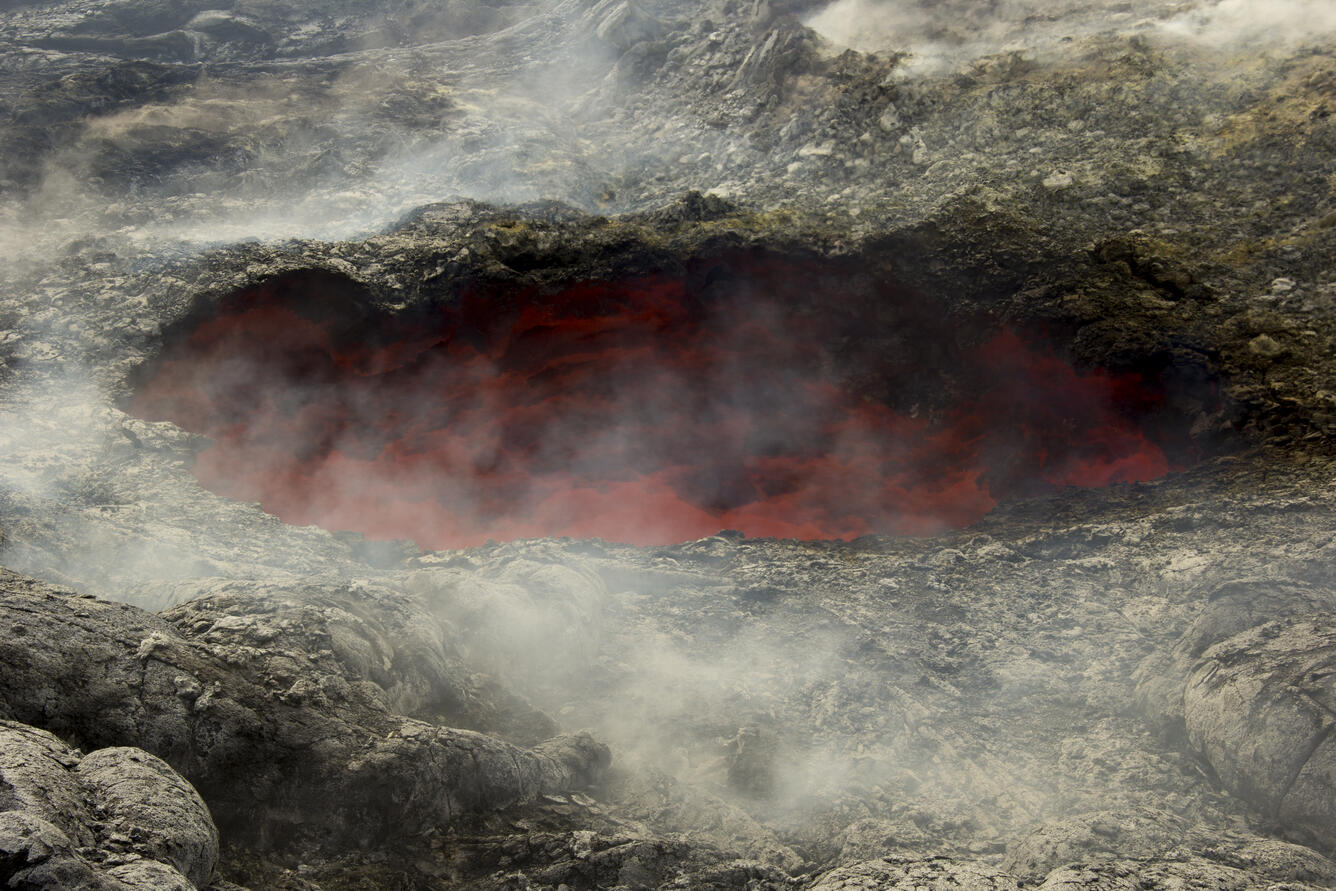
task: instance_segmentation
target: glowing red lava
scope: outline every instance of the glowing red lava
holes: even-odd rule
[[[468,293],[450,306],[400,319],[319,296],[319,284],[280,280],[234,297],[167,350],[134,400],[133,412],[212,437],[194,467],[200,482],[217,493],[258,502],[285,521],[415,541],[429,548],[461,547],[496,539],[561,535],[650,544],[693,539],[730,527],[754,536],[849,539],[869,532],[926,534],[971,523],[1007,496],[1049,487],[1149,480],[1173,469],[1161,449],[1137,423],[1162,397],[1140,375],[1079,371],[1009,332],[948,352],[941,363],[964,367],[967,390],[944,412],[895,411],[858,382],[873,379],[890,388],[934,349],[912,330],[905,356],[866,346],[873,331],[846,308],[827,314],[819,300],[801,298],[814,279],[773,263],[740,281],[702,288],[670,276],[575,284],[557,293]]]

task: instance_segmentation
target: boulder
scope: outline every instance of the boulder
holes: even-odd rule
[[[218,833],[207,809],[191,785],[159,759],[139,749],[124,747],[97,751],[85,756],[50,733],[14,721],[0,721],[0,885],[32,891],[130,891],[191,891],[208,886],[218,857]]]
[[[1188,738],[1213,767],[1223,783],[1301,839],[1327,849],[1336,848],[1336,700],[1336,628],[1329,617],[1292,622],[1271,622],[1238,634],[1207,649],[1191,673],[1183,699]]]
[[[174,614],[183,628],[128,605],[105,603],[5,573],[0,574],[0,714],[47,728],[86,748],[139,746],[159,756],[200,789],[223,830],[264,849],[313,835],[355,844],[438,828],[458,819],[590,782],[609,762],[608,750],[587,735],[561,737],[530,750],[477,732],[444,727],[395,712],[392,702],[421,702],[417,694],[397,694],[385,669],[406,652],[418,653],[422,638],[407,634],[392,639],[364,608],[366,594],[342,587],[277,598],[262,586],[250,594],[195,602]],[[118,812],[133,816],[148,804],[132,785],[121,787],[115,777],[145,780],[161,769],[154,763],[127,759],[124,772],[96,770],[92,782],[119,790]],[[196,831],[189,842],[152,844],[195,875],[208,841]],[[408,600],[378,604],[383,623],[414,613]],[[421,675],[427,700],[442,696],[442,678]],[[62,803],[51,808],[48,820],[69,809]],[[119,756],[105,755],[94,762],[103,767]]]

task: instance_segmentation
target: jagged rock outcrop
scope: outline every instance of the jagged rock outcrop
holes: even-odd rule
[[[837,869],[823,875],[811,887],[811,891],[836,891],[843,888],[852,891],[906,891],[925,887],[930,889],[965,888],[980,891],[1014,891],[1019,886],[1013,877],[999,870],[979,867],[971,864],[953,862],[945,857],[916,860],[889,857],[855,864]]]

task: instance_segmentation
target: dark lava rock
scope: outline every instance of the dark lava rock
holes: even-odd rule
[[[104,748],[84,756],[49,733],[10,720],[0,723],[0,877],[7,887],[33,891],[149,889],[189,890],[208,886],[218,857],[218,833],[204,803],[192,787],[161,760],[138,748]]]
[[[86,748],[137,745],[157,753],[203,791],[223,829],[263,847],[281,846],[305,835],[340,837],[353,844],[446,825],[459,818],[590,782],[608,762],[607,749],[587,737],[559,737],[527,750],[478,733],[447,729],[397,715],[388,706],[386,693],[354,665],[311,673],[306,665],[374,651],[372,632],[351,616],[339,629],[324,620],[333,607],[313,607],[314,619],[287,621],[292,641],[282,652],[272,648],[278,631],[264,622],[274,609],[267,596],[252,601],[259,611],[247,617],[241,599],[230,600],[228,613],[206,613],[203,603],[191,609],[189,630],[132,607],[83,598],[6,574],[0,592],[5,604],[0,709],[13,719],[39,723]],[[117,806],[133,815],[135,778],[141,769],[91,773],[88,782],[107,784],[122,799]],[[215,625],[243,631],[222,645],[208,640]],[[105,767],[107,755],[93,763]]]

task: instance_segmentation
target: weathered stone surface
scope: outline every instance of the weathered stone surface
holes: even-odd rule
[[[93,845],[94,836],[90,829],[94,819],[83,787],[74,771],[80,756],[52,734],[6,720],[0,727],[3,731],[3,748],[0,752],[3,779],[4,809],[30,815],[53,825],[75,846]]]
[[[1331,887],[1336,881],[1336,863],[1308,847],[1273,839],[1256,839],[1237,844],[1210,846],[1204,849],[1205,856],[1220,863],[1266,876],[1278,882],[1306,883],[1320,887]]]
[[[132,748],[103,749],[84,756],[49,733],[9,720],[0,722],[0,879],[8,887],[32,891],[162,889],[189,891],[209,885],[218,853],[217,829],[195,790],[168,766],[143,750]]]
[[[1138,697],[1141,707],[1150,719],[1170,732],[1180,732],[1184,721],[1184,688],[1204,653],[1212,645],[1268,622],[1288,620],[1336,610],[1336,596],[1328,586],[1295,579],[1258,577],[1228,580],[1211,588],[1200,610],[1171,650],[1154,653],[1138,669]]]
[[[1232,867],[1204,859],[1184,857],[1157,861],[1122,860],[1068,865],[1055,870],[1037,887],[1051,891],[1074,891],[1079,888],[1128,889],[1151,887],[1173,887],[1239,889],[1258,889],[1275,887],[1268,878],[1254,876]],[[1319,887],[1295,884],[1301,888]]]
[[[218,833],[207,808],[193,788],[161,760],[137,748],[117,747],[98,750],[83,757],[76,768],[78,779],[97,801],[100,818],[111,830],[133,838],[137,849],[150,855],[153,861],[169,864],[196,886],[202,888],[208,884],[218,857]]]
[[[637,44],[661,37],[664,32],[662,24],[633,0],[600,0],[585,13],[585,22],[592,27],[599,40],[620,52],[624,52]]]
[[[1070,863],[1122,858],[1148,860],[1164,856],[1193,842],[1193,824],[1173,814],[1146,808],[1141,810],[1107,811],[1077,815],[1045,824],[1009,848],[1002,866],[1007,872],[1027,881],[1039,881],[1056,869]]]
[[[70,839],[55,826],[39,817],[19,811],[0,812],[0,877],[6,881],[7,886],[42,891],[65,889],[72,891],[120,891],[124,886],[113,879],[97,874],[90,865],[77,855]]]
[[[1190,676],[1184,701],[1188,734],[1226,784],[1299,836],[1329,849],[1336,844],[1336,748],[1331,741],[1336,722],[1336,636],[1329,619],[1308,619],[1298,623],[1281,621],[1264,624],[1208,648]]]
[[[894,858],[883,858],[843,867],[824,874],[811,887],[811,891],[835,891],[840,888],[855,891],[906,891],[923,888],[939,891],[956,888],[972,891],[1013,891],[1018,887],[1015,879],[1001,871],[940,858],[917,860]]]
[[[422,829],[589,781],[607,764],[607,750],[587,737],[568,737],[531,751],[476,733],[438,727],[392,713],[384,688],[357,674],[370,665],[355,658],[373,651],[378,638],[350,615],[359,597],[356,591],[325,593],[327,608],[304,627],[290,620],[288,650],[266,650],[275,637],[261,619],[274,615],[275,606],[266,595],[250,599],[257,613],[247,621],[242,598],[228,600],[229,613],[206,613],[203,602],[186,612],[200,642],[190,640],[168,622],[128,606],[89,600],[8,575],[2,580],[4,639],[11,642],[0,655],[0,709],[17,720],[37,721],[88,748],[132,744],[154,751],[200,788],[223,828],[263,845],[279,844],[306,833],[333,834],[352,840],[380,839],[414,825]],[[208,848],[206,839],[170,843],[165,852],[194,872]],[[92,776],[109,788],[156,770],[132,761]],[[131,813],[139,807],[127,789],[122,804]],[[216,624],[233,632],[209,640]],[[307,668],[324,659],[327,670]]]
[[[158,889],[165,891],[192,891],[198,887],[205,887],[191,882],[176,869],[159,861],[147,860],[138,860],[106,869],[107,874],[125,885],[133,888]]]

